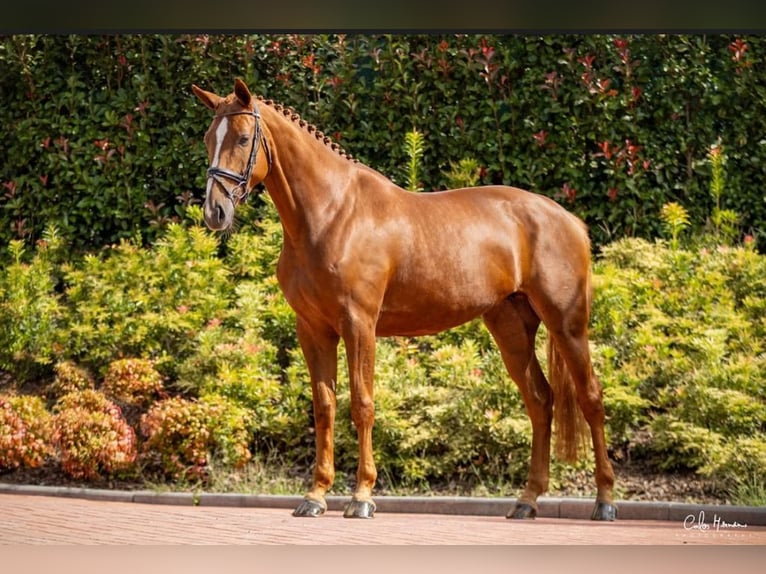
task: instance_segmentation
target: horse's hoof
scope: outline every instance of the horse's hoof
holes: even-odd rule
[[[352,500],[346,507],[344,513],[344,518],[373,518],[376,507],[375,503],[371,500],[367,501],[362,501]]]
[[[616,519],[617,511],[617,507],[613,504],[601,502],[597,502],[591,517],[592,520],[605,521],[613,521]]]
[[[506,518],[511,519],[532,519],[536,518],[537,514],[537,509],[533,505],[526,503],[517,503],[515,507],[506,515]]]
[[[315,500],[309,499],[304,499],[293,512],[293,516],[298,517],[318,517],[325,513],[327,507]]]

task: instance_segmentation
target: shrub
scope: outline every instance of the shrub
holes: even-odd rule
[[[229,360],[221,362],[215,374],[205,380],[200,394],[206,399],[212,396],[226,397],[231,403],[246,409],[249,414],[249,427],[253,433],[255,447],[266,453],[275,448],[287,451],[304,437],[303,429],[297,429],[294,424],[295,418],[306,405],[306,393],[310,391],[310,385],[295,385],[281,380],[279,372],[274,368],[276,364],[276,349],[267,342],[260,340],[253,342],[246,337],[226,348],[218,348],[219,358],[228,356]]]
[[[709,475],[720,467],[725,458],[723,438],[718,433],[678,419],[670,414],[664,414],[655,418],[651,426],[652,438],[649,450],[660,455],[659,468],[672,470],[681,469],[699,470]]]
[[[67,303],[70,309],[66,330],[69,336],[67,352],[70,357],[94,367],[125,357],[145,357],[153,359],[158,370],[171,374],[176,363],[192,352],[194,335],[210,321],[222,316],[230,302],[232,291],[224,264],[217,256],[218,240],[211,232],[196,226],[188,228],[171,224],[152,249],[143,249],[133,243],[123,242],[101,255],[87,255],[81,263],[68,265],[65,269]]]
[[[458,162],[450,161],[450,169],[445,174],[447,187],[451,189],[466,187],[473,187],[479,184],[480,179],[481,167],[478,161],[470,156],[459,160]]]
[[[85,390],[68,394],[61,398],[54,407],[54,442],[59,452],[61,467],[65,474],[73,478],[94,479],[115,474],[129,469],[136,457],[136,434],[123,417],[119,407],[107,399],[103,393],[93,390]]]
[[[70,393],[95,388],[95,382],[92,376],[87,369],[79,366],[72,361],[67,360],[58,362],[54,367],[55,377],[48,390],[53,397],[58,398]]]
[[[0,396],[0,469],[13,469],[21,467],[33,468],[41,466],[49,456],[53,455],[53,449],[50,444],[51,424],[51,415],[46,409],[42,399],[34,396]]]
[[[189,480],[205,480],[209,463],[214,459],[226,466],[238,467],[250,460],[249,441],[245,411],[222,399],[199,401],[173,397],[154,404],[141,420],[141,432],[146,438],[142,448],[143,459],[150,465],[158,468],[167,478]]]
[[[605,248],[596,264],[592,335],[596,370],[601,376],[612,446],[632,450],[633,458],[645,457],[662,469],[686,468],[727,482],[748,468],[756,477],[765,477],[766,388],[761,384],[766,378],[762,317],[750,305],[752,294],[761,294],[764,275],[764,258],[747,247],[707,246],[710,238],[702,238],[704,247],[668,248],[665,243],[633,239],[616,242]]]
[[[62,318],[62,309],[59,299],[54,290],[55,285],[54,266],[48,255],[48,247],[42,242],[29,261],[25,260],[25,250],[22,241],[11,241],[10,246],[13,262],[0,268],[0,368],[8,371],[21,381],[31,380],[49,373],[50,366],[57,349],[61,349],[57,329]]]
[[[158,396],[162,390],[162,377],[150,360],[129,358],[113,361],[109,366],[103,380],[102,391],[113,400],[129,405],[144,406]]]
[[[254,329],[264,338],[276,345],[280,354],[277,359],[281,368],[287,366],[286,353],[298,346],[295,331],[295,317],[280,290],[275,274],[277,262],[282,248],[282,227],[273,201],[266,197],[262,206],[257,209],[243,209],[244,218],[253,217],[253,232],[240,232],[232,236],[226,243],[225,267],[232,273],[231,279],[236,282],[236,310],[231,318],[241,329]]]

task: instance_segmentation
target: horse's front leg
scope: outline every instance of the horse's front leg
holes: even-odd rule
[[[375,412],[373,390],[375,351],[375,326],[373,320],[357,320],[349,322],[342,333],[347,353],[351,401],[351,414],[358,436],[359,453],[356,488],[351,501],[347,506],[344,513],[345,518],[372,518],[376,509],[372,494],[377,475],[373,454],[372,434]]]
[[[316,461],[314,470],[312,487],[293,513],[295,517],[314,517],[322,515],[328,509],[325,496],[334,481],[334,426],[336,406],[337,355],[338,335],[329,330],[313,327],[299,318],[297,322],[297,333],[299,342],[305,358],[311,379],[316,440]]]

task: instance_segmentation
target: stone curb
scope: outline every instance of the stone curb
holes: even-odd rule
[[[294,509],[302,499],[300,495],[251,495],[232,493],[211,493],[132,491],[49,486],[21,485],[0,483],[0,494],[15,494],[64,497],[91,500],[173,505],[224,507],[252,507]],[[716,519],[730,523],[758,526],[766,526],[766,507],[755,507],[665,502],[618,501],[618,520],[649,520],[682,522],[686,520],[713,523]],[[379,512],[396,513],[492,516],[504,516],[517,500],[509,497],[393,496],[377,496],[375,500]],[[540,517],[576,519],[589,519],[595,500],[584,498],[544,497],[538,500]],[[341,511],[351,497],[345,496],[327,496],[328,510]]]

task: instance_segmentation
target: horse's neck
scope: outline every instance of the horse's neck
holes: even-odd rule
[[[263,106],[267,109],[263,114],[266,127],[266,135],[273,159],[271,171],[264,181],[267,191],[273,199],[285,232],[286,240],[297,242],[309,236],[315,236],[332,221],[343,201],[343,182],[348,181],[349,171],[356,169],[355,164],[343,157],[294,121],[268,106]]]

